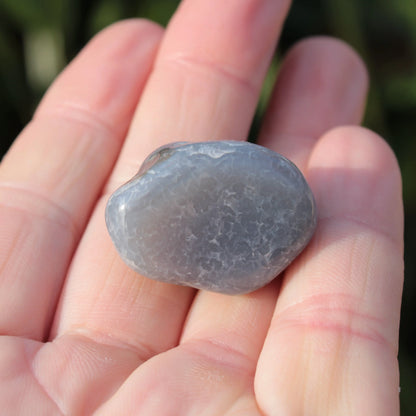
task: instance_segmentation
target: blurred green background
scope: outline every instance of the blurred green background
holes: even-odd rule
[[[368,65],[371,77],[371,87],[365,121],[365,125],[384,136],[396,152],[403,173],[406,220],[406,271],[400,341],[401,393],[402,416],[416,415],[416,349],[413,342],[416,312],[416,283],[415,279],[416,255],[412,255],[416,247],[416,29],[416,0],[294,0],[273,65],[276,71],[281,57],[296,41],[309,35],[326,34],[342,38],[358,50]],[[16,135],[30,119],[36,105],[47,87],[56,75],[96,32],[116,20],[137,16],[146,17],[165,25],[177,6],[178,0],[0,0],[0,124],[2,128],[0,139],[0,156],[5,152]],[[275,76],[272,72],[267,78],[251,133],[254,137]]]

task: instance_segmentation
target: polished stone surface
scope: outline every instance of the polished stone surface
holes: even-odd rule
[[[245,142],[225,141],[221,142],[188,143],[184,142],[171,144],[158,149],[147,158],[136,176],[112,195],[106,207],[106,221],[108,230],[117,250],[125,263],[140,274],[156,280],[229,294],[240,294],[250,292],[265,285],[276,277],[304,248],[313,234],[316,224],[316,210],[313,196],[304,178],[295,165],[280,155],[263,147]]]

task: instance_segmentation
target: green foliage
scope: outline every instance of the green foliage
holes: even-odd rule
[[[103,0],[96,3],[91,14],[90,19],[89,26],[91,35],[98,32],[115,21],[122,19],[123,15],[122,7],[120,2],[116,2],[113,0]]]
[[[139,11],[139,15],[148,17],[152,20],[162,25],[166,26],[170,18],[176,9],[179,3],[179,0],[156,0],[158,1],[150,0],[145,0],[140,3]]]
[[[18,26],[24,30],[37,28],[40,27],[50,26],[51,24],[58,25],[62,24],[64,16],[63,11],[64,0],[25,0],[21,1],[11,0],[1,0],[0,6],[10,19],[14,21]]]

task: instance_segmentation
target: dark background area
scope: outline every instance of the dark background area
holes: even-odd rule
[[[416,240],[416,7],[416,0],[294,0],[270,74],[267,78],[251,133],[254,137],[282,55],[298,40],[311,35],[324,34],[338,37],[348,42],[361,54],[370,71],[371,85],[367,111],[364,124],[386,138],[396,153],[402,170],[406,219],[406,265],[400,341],[401,396],[402,416],[416,415],[416,350],[413,339],[416,313],[416,284],[415,280],[416,256],[411,254],[415,252]],[[135,16],[146,17],[165,25],[177,6],[178,0],[0,0],[0,157],[4,154],[17,134],[29,120],[44,91],[58,73],[96,32],[116,20]]]

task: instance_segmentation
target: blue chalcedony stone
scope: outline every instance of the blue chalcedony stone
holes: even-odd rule
[[[267,284],[289,265],[308,243],[316,226],[316,210],[313,195],[304,178],[295,165],[282,156],[268,149],[251,143],[234,141],[216,141],[199,143],[175,143],[159,148],[148,157],[135,177],[116,191],[109,199],[106,209],[107,228],[117,250],[125,263],[140,274],[159,281],[183,285],[229,294],[241,294],[250,292]]]

